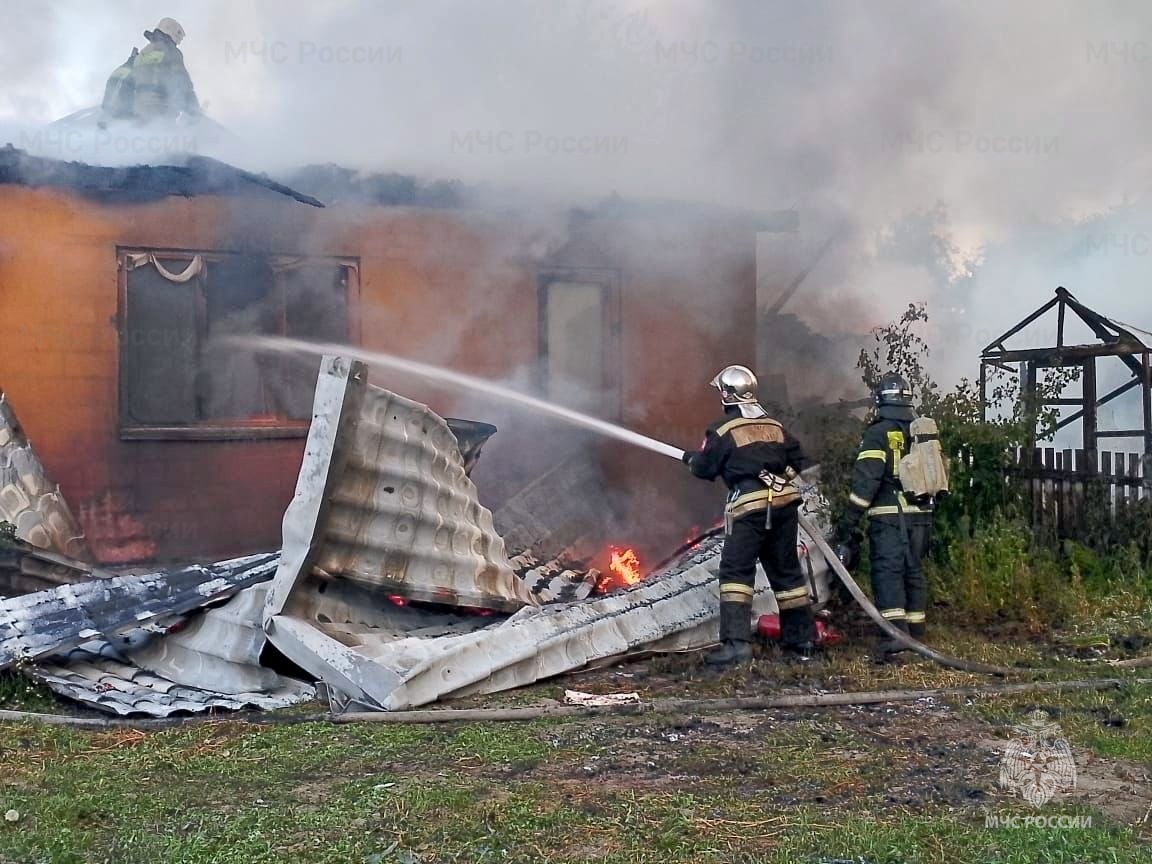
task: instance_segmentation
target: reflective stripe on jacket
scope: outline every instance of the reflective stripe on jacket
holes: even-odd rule
[[[790,435],[778,421],[767,417],[751,419],[738,416],[727,416],[709,426],[701,452],[693,457],[689,466],[695,476],[709,480],[721,478],[731,491],[724,513],[732,520],[756,512],[788,506],[800,501],[800,492],[793,481],[797,473],[808,467],[809,462],[798,441]],[[770,485],[760,478],[765,471]]]
[[[917,505],[906,500],[899,478],[899,461],[906,453],[910,440],[909,425],[914,416],[910,409],[881,408],[876,419],[866,430],[855,462],[848,507],[876,516],[931,512],[931,508]]]

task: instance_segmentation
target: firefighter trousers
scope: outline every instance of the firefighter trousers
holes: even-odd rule
[[[767,512],[758,511],[733,521],[724,543],[719,570],[721,602],[752,602],[757,561],[763,566],[781,613],[782,640],[787,646],[813,642],[815,636],[809,588],[798,557],[798,503],[772,511],[771,527],[766,526]]]
[[[907,624],[913,634],[922,633],[926,619],[927,591],[923,563],[931,539],[932,515],[923,512],[903,515],[903,526],[899,515],[871,517],[868,531],[870,548],[871,582],[876,605],[882,616],[896,624]]]

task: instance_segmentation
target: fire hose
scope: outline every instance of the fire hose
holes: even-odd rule
[[[945,667],[973,673],[994,675],[1003,677],[1017,670],[955,658],[940,653],[916,640],[906,633],[892,625],[879,611],[858,585],[820,532],[805,515],[799,514],[799,524],[812,539],[832,569],[856,602],[881,629],[884,633],[908,649]]]
[[[830,567],[856,602],[887,636],[906,648],[942,666],[972,673],[1003,677],[1021,671],[952,657],[935,651],[894,626],[882,615],[856,582],[830,546],[821,531],[801,512],[798,516],[799,525],[812,539]],[[677,458],[682,458],[684,451],[677,451]],[[676,450],[669,445],[664,445],[670,450]]]

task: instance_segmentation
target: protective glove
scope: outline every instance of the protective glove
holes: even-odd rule
[[[700,451],[696,451],[684,450],[681,458],[684,465],[689,465],[691,461],[694,457],[698,456]]]
[[[850,572],[854,570],[858,562],[859,552],[859,545],[852,542],[845,542],[836,546],[834,551],[844,568]]]
[[[836,555],[847,571],[852,572],[859,562],[859,553],[863,538],[859,525],[859,518],[853,514],[841,521],[835,536],[836,543],[834,549]]]

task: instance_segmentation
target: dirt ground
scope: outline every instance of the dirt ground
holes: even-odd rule
[[[852,811],[865,800],[897,808],[943,807],[977,817],[1015,798],[998,786],[999,765],[1013,733],[1012,724],[991,723],[981,717],[980,700],[942,701],[927,696],[911,702],[818,709],[784,710],[607,722],[582,721],[580,735],[598,755],[580,764],[547,760],[517,774],[582,785],[591,781],[597,788],[643,790],[674,789],[737,777],[743,791],[781,809],[805,804]],[[868,670],[870,681],[863,685],[857,664],[820,663],[800,668],[784,666],[763,652],[750,670],[714,677],[701,670],[698,656],[657,657],[577,674],[518,692],[521,701],[541,705],[560,704],[564,688],[597,693],[639,692],[643,698],[774,695],[781,693],[988,684],[988,680],[946,671],[925,661],[908,661],[891,670]],[[1152,839],[1152,763],[1101,755],[1069,735],[1077,768],[1076,789],[1057,794],[1052,803],[1090,807]],[[1034,709],[1103,731],[1129,725],[1108,697],[1071,697],[1044,692],[1009,700],[1002,710],[1020,722]],[[452,706],[500,704],[509,694],[499,695]],[[1131,720],[1151,737],[1142,716]]]

